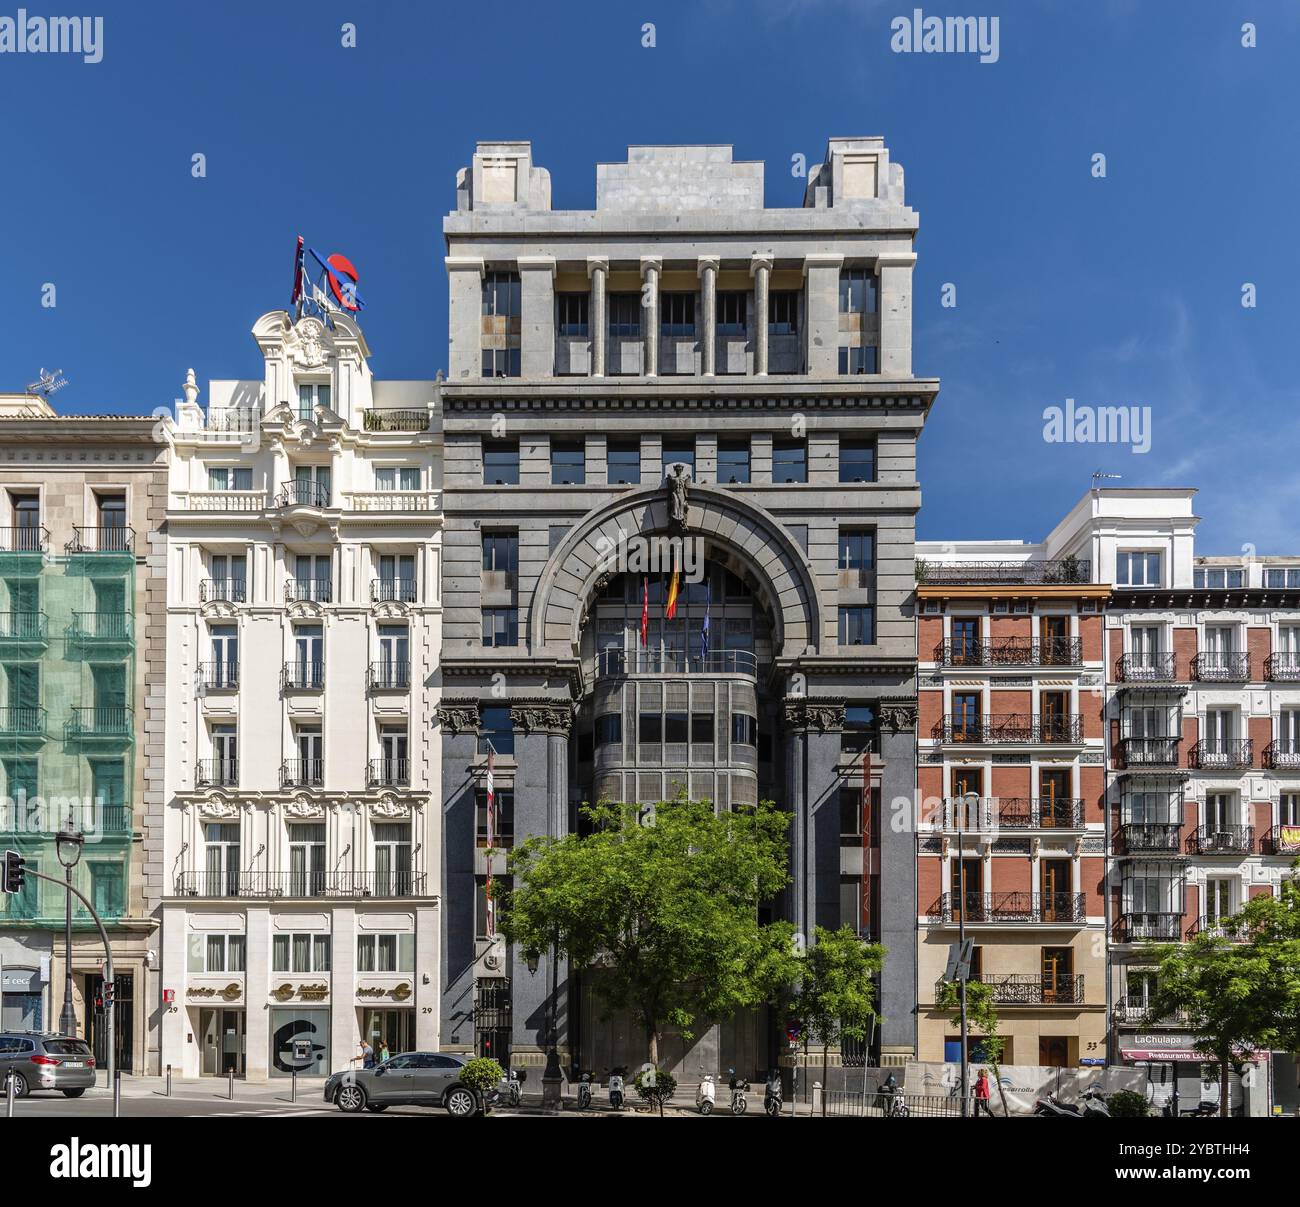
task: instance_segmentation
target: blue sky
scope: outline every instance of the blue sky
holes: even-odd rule
[[[376,375],[420,379],[446,365],[446,293],[439,219],[454,203],[454,176],[478,138],[531,138],[535,162],[550,169],[556,207],[592,207],[595,161],[623,158],[629,142],[730,142],[739,158],[766,160],[768,205],[798,205],[803,186],[788,166],[797,151],[815,163],[830,135],[881,134],[906,172],[908,202],[922,214],[915,285],[915,370],[943,381],[921,448],[922,538],[1041,537],[1088,487],[1094,470],[1123,475],[1123,484],[1199,486],[1200,552],[1300,552],[1297,202],[1300,178],[1293,123],[1300,108],[1300,7],[1286,0],[1106,0],[1088,4],[1011,0],[921,6],[925,14],[999,16],[999,60],[891,52],[891,19],[916,7],[888,0],[615,0],[457,5],[397,1],[190,5],[95,2],[105,21],[102,63],[55,55],[0,54],[0,203],[7,285],[0,303],[0,389],[22,388],[41,366],[63,368],[71,383],[55,400],[64,410],[143,413],[176,397],[187,366],[205,381],[260,372],[249,328],[259,314],[286,303],[294,235],[357,263]],[[1152,449],[1045,443],[1043,408],[1075,403],[1151,407]],[[75,0],[28,2],[29,13],[80,14]],[[357,48],[340,47],[343,22],[357,23]],[[1244,21],[1258,26],[1258,47],[1241,47]],[[192,154],[206,155],[207,178],[191,177]],[[44,283],[57,285],[57,307],[41,307]],[[642,47],[642,23],[656,24],[656,47]],[[1240,305],[1245,282],[1257,287],[1257,307]],[[957,307],[940,306],[947,282],[956,285]],[[1106,178],[1091,175],[1095,153],[1106,155]]]

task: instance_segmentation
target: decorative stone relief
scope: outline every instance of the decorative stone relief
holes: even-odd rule
[[[283,810],[286,817],[298,819],[311,818],[323,818],[325,814],[324,806],[318,802],[303,798],[299,798],[285,804]]]
[[[445,733],[453,735],[465,733],[477,733],[479,721],[478,704],[471,702],[440,704],[437,710],[440,725]]]
[[[572,724],[573,714],[572,706],[564,705],[538,704],[534,705],[519,705],[511,707],[511,717],[512,725],[526,734],[541,733],[568,735]]]
[[[918,719],[918,704],[914,701],[890,701],[882,704],[879,710],[881,723],[888,725],[892,732],[896,733],[915,730]]]
[[[372,817],[388,819],[404,819],[410,816],[411,810],[410,803],[399,801],[390,794],[386,794],[371,806],[370,810]]]
[[[785,723],[797,731],[817,730],[822,733],[842,730],[844,722],[846,705],[844,700],[810,700],[803,697],[787,698],[784,702]]]
[[[214,818],[227,819],[240,817],[240,807],[219,794],[200,802],[199,809],[200,816],[207,818]]]

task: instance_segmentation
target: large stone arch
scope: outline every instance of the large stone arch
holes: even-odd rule
[[[819,652],[822,641],[822,610],[813,573],[805,554],[783,527],[765,510],[715,486],[690,485],[687,530],[684,534],[671,527],[667,492],[661,487],[645,487],[622,495],[582,519],[552,553],[539,578],[530,613],[529,636],[533,651],[548,649],[565,658],[579,652],[582,618],[600,577],[609,571],[607,549],[618,546],[619,534],[698,537],[733,554],[750,571],[773,622],[773,642],[779,658],[793,659],[807,652]]]

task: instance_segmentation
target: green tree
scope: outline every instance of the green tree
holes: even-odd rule
[[[804,954],[797,987],[790,1005],[807,1038],[821,1043],[823,1052],[823,1115],[826,1109],[826,1091],[830,1044],[844,1037],[863,1039],[876,1016],[874,979],[881,971],[886,953],[883,946],[864,942],[851,927],[846,925],[837,930],[815,927],[813,944]]]
[[[795,978],[790,924],[759,925],[758,908],[788,884],[788,816],[769,802],[741,811],[716,813],[711,803],[679,799],[657,805],[647,817],[639,806],[607,803],[583,807],[591,833],[530,838],[512,852],[509,865],[515,888],[502,894],[502,932],[527,952],[555,949],[577,968],[596,970],[591,985],[608,1013],[627,1010],[644,1032],[648,1062],[658,1068],[662,1035],[670,1025],[690,1040],[696,1028],[731,1016],[740,1009],[758,1007]]]
[[[980,1032],[979,1040],[987,1063],[992,1070],[1005,1117],[1009,1114],[1000,1072],[1000,1062],[1005,1052],[1005,1039],[999,1035],[999,1018],[992,986],[974,979],[967,981],[967,1024]],[[960,995],[958,981],[945,981],[940,983],[936,1004],[939,1009],[955,1011],[960,1010]]]

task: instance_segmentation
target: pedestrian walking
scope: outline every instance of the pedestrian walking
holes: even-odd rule
[[[364,1037],[360,1040],[360,1058],[364,1069],[372,1069],[375,1065],[375,1061],[374,1050]]]
[[[386,1063],[390,1058],[390,1053],[386,1041],[381,1040],[378,1056],[378,1060],[380,1064]]]
[[[982,1068],[977,1077],[974,1088],[975,1118],[982,1113],[992,1117],[990,1102],[990,1086],[987,1071]]]

